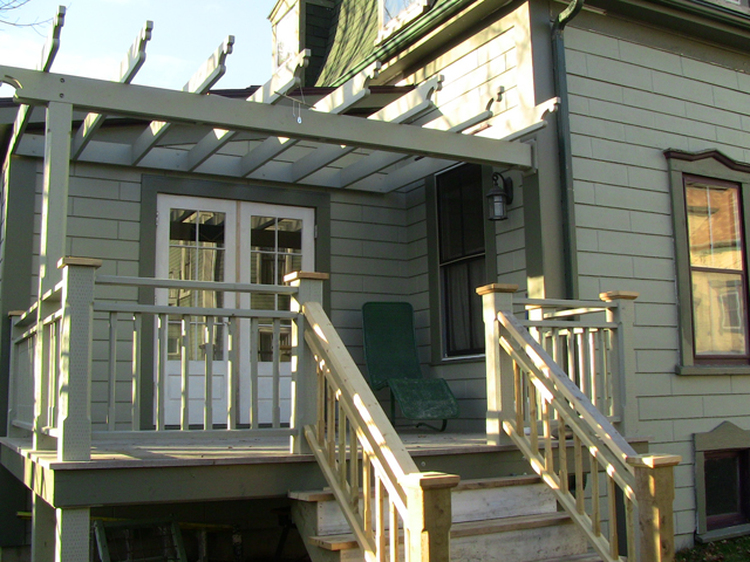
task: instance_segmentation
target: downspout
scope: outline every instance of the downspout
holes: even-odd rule
[[[561,12],[552,24],[552,39],[553,76],[555,95],[561,100],[557,114],[558,152],[559,156],[563,238],[564,268],[566,298],[578,299],[577,255],[575,237],[574,187],[573,185],[571,137],[568,101],[567,74],[565,59],[565,48],[563,34],[564,28],[583,8],[584,0],[572,0],[565,10]]]

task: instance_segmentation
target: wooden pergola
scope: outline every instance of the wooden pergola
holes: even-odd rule
[[[459,162],[528,169],[533,167],[531,145],[485,137],[495,99],[463,103],[455,116],[442,114],[431,99],[434,92],[440,89],[442,77],[434,77],[411,89],[366,118],[344,115],[370,94],[369,84],[377,75],[380,65],[374,65],[309,106],[292,99],[289,94],[301,84],[300,78],[309,58],[309,52],[301,52],[277,70],[270,80],[245,99],[233,99],[209,92],[224,74],[234,38],[229,36],[180,91],[134,85],[130,83],[144,63],[153,23],[147,21],[121,64],[118,82],[51,73],[50,69],[59,45],[65,10],[61,6],[37,70],[0,66],[0,81],[15,87],[15,102],[21,103],[7,149],[5,168],[13,155],[44,158],[44,187],[39,292],[40,296],[60,279],[55,263],[63,256],[70,162],[81,162],[246,179],[287,186],[301,185],[385,193],[396,190]],[[143,130],[136,136],[113,133],[106,125],[125,119]],[[44,127],[29,127],[31,112],[45,110]],[[544,107],[527,118],[529,126],[539,125]]]

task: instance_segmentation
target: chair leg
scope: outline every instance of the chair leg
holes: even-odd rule
[[[390,418],[391,424],[395,426],[396,420],[396,401],[395,396],[391,388],[390,391]]]
[[[438,428],[430,424],[422,422],[417,423],[415,427],[419,428],[421,426],[429,428],[439,432],[444,432],[447,426],[448,419],[443,419],[442,424],[440,428]]]

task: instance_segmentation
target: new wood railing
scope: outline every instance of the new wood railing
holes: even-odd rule
[[[491,285],[478,290],[484,301],[488,379],[488,434],[496,440],[500,437],[492,433],[502,429],[518,447],[598,553],[605,561],[636,560],[644,562],[671,561],[674,557],[674,529],[672,505],[674,497],[673,468],[682,459],[672,455],[639,455],[579,388],[574,379],[561,368],[514,314],[512,295],[516,286]]]
[[[319,303],[310,301],[301,306],[306,320],[304,338],[312,352],[317,371],[316,412],[314,422],[305,426],[305,434],[313,452],[368,561],[450,561],[449,536],[451,521],[451,488],[458,484],[459,477],[440,473],[420,473]]]

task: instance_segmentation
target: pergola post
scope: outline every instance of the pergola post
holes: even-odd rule
[[[305,320],[302,314],[302,308],[306,302],[323,303],[323,282],[329,279],[329,275],[325,273],[301,272],[293,272],[285,277],[284,281],[299,289],[298,294],[291,299],[291,311],[300,314],[293,322],[291,335],[293,352],[292,375],[292,402],[290,426],[294,431],[290,439],[290,453],[295,454],[310,454],[311,450],[304,436],[304,426],[316,424],[317,418],[317,373],[314,356],[304,340]]]
[[[513,314],[513,295],[518,289],[518,285],[510,284],[491,284],[479,288],[475,291],[483,298],[483,315],[485,327],[485,347],[487,402],[486,427],[488,445],[500,445],[505,439],[502,426],[502,420],[512,417],[515,409],[513,368],[513,362],[509,355],[501,350],[499,342],[500,338],[500,326],[497,316],[499,310],[509,314]]]
[[[90,508],[56,508],[55,545],[55,562],[77,562],[89,560],[90,554]]]

